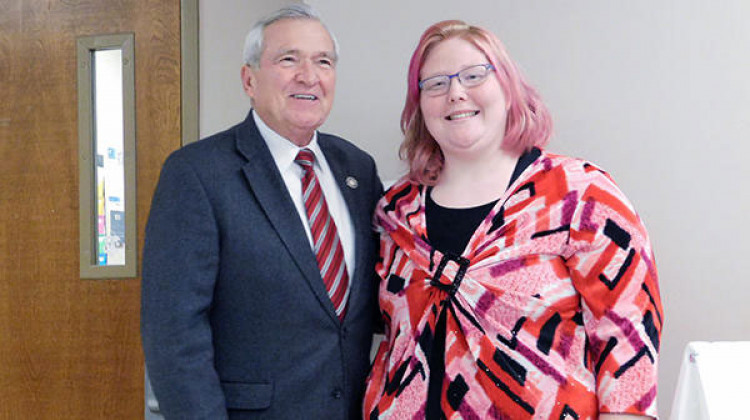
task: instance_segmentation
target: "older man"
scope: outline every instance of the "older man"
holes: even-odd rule
[[[153,201],[146,233],[143,262],[142,325],[143,347],[153,388],[165,418],[187,419],[258,418],[299,418],[342,419],[359,417],[364,380],[368,369],[376,291],[373,275],[376,243],[370,227],[371,214],[382,189],[372,157],[345,140],[315,131],[328,117],[334,97],[337,50],[334,38],[310,7],[294,4],[257,23],[247,36],[241,78],[253,108],[245,121],[227,130],[178,150],[166,160]]]

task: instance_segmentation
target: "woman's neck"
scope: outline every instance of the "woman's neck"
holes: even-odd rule
[[[441,206],[457,208],[478,206],[499,199],[504,193],[507,188],[520,154],[499,149],[496,153],[486,155],[479,159],[462,160],[462,159],[446,157],[438,182],[432,190],[432,199]]]

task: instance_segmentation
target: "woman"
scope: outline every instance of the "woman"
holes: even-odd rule
[[[637,214],[606,172],[587,162],[542,151],[551,134],[551,118],[536,92],[526,83],[498,39],[488,31],[457,21],[444,21],[429,27],[421,38],[409,68],[407,98],[401,122],[405,137],[400,153],[410,163],[410,173],[387,192],[376,209],[375,224],[381,233],[381,262],[377,267],[381,280],[379,299],[386,330],[368,380],[364,408],[365,418],[417,418],[588,419],[656,417],[657,357],[662,317],[654,260],[647,233]]]

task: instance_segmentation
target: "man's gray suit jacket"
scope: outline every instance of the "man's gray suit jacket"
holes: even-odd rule
[[[374,275],[377,241],[371,227],[372,211],[383,190],[372,157],[341,138],[319,133],[318,140],[346,202],[354,225],[356,264],[346,316],[342,324],[336,316],[298,213],[269,151],[249,113],[245,121],[228,130],[175,151],[165,162],[150,210],[143,256],[141,326],[144,353],[154,392],[167,419],[258,419],[343,419],[360,417],[364,383],[369,367],[369,352],[376,309],[377,286]]]

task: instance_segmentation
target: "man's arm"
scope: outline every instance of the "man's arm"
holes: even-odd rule
[[[190,164],[178,153],[165,162],[153,200],[145,237],[142,280],[141,330],[145,358],[153,389],[165,418],[201,418],[222,419],[227,417],[224,397],[215,368],[211,328],[208,316],[212,302],[219,261],[219,242],[216,221],[203,184]]]

